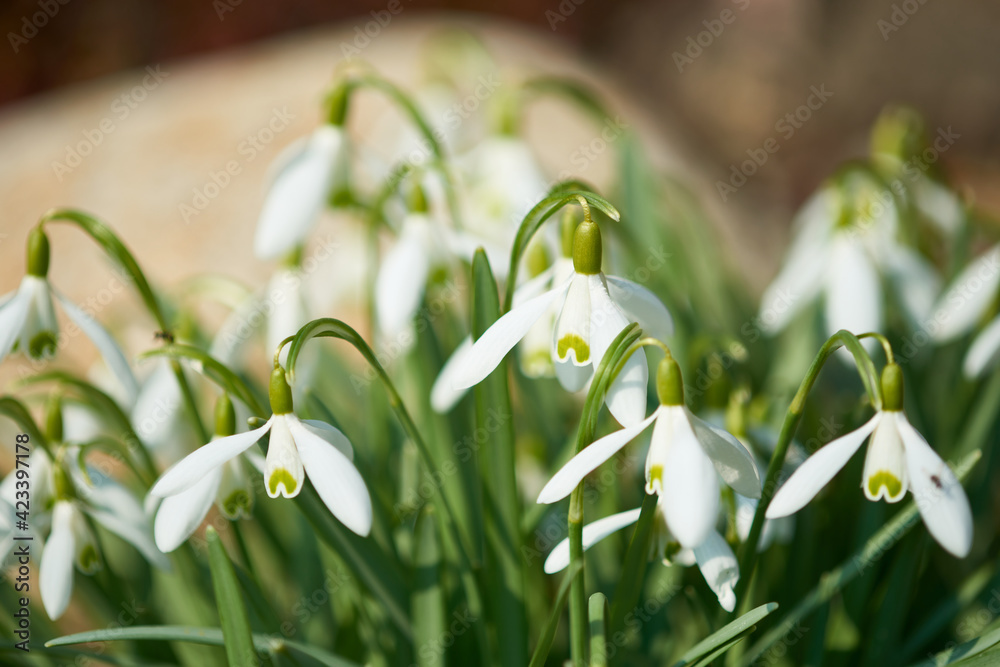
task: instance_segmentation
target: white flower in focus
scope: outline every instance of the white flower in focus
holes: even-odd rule
[[[258,220],[254,243],[254,252],[260,259],[273,259],[284,255],[303,244],[332,193],[345,184],[347,179],[349,152],[347,135],[343,127],[325,123],[309,136],[293,143],[282,152],[275,161],[272,182]]]
[[[898,365],[888,364],[883,372],[884,409],[878,412],[863,426],[827,444],[805,461],[777,492],[766,513],[767,518],[777,518],[793,514],[803,507],[842,469],[857,450],[871,436],[865,463],[862,484],[865,496],[870,500],[884,499],[891,503],[901,501],[908,489],[912,492],[924,522],[932,536],[950,553],[961,558],[967,555],[971,547],[973,532],[972,517],[968,499],[954,473],[910,424],[902,412],[902,391],[901,376]]]
[[[648,418],[599,439],[586,447],[560,469],[539,493],[538,503],[550,504],[568,496],[586,476],[655,423],[645,466],[646,493],[659,495],[658,503],[670,532],[684,547],[694,548],[703,543],[714,529],[719,513],[720,478],[736,492],[749,498],[759,498],[761,490],[760,476],[752,456],[738,440],[728,433],[697,418],[683,404],[683,387],[678,364],[671,358],[664,358],[657,371],[657,389],[661,404]]]
[[[735,555],[726,540],[715,529],[711,530],[700,544],[693,548],[682,548],[668,558],[670,539],[669,530],[660,509],[661,498],[657,505],[657,521],[656,536],[653,542],[653,555],[662,559],[664,565],[678,564],[686,566],[697,564],[706,582],[716,595],[721,607],[731,613],[735,608],[736,601],[734,589],[739,579],[739,566]],[[610,535],[637,522],[640,515],[639,508],[600,519],[583,527],[582,544],[585,550]],[[569,539],[564,539],[550,553],[544,564],[544,572],[554,574],[566,568],[569,563]]]
[[[200,521],[191,526],[196,514],[214,498],[224,479],[224,465],[246,451],[266,434],[271,435],[264,466],[265,488],[270,498],[298,496],[307,475],[324,503],[335,517],[355,533],[366,537],[372,527],[372,504],[366,485],[352,462],[353,450],[345,435],[333,427],[321,422],[306,422],[293,415],[291,391],[284,377],[284,371],[279,367],[272,372],[270,393],[273,416],[262,426],[253,430],[213,440],[187,456],[165,472],[149,492],[151,496],[165,498],[190,494],[175,502],[185,510],[180,514],[166,513],[157,517],[157,535],[168,548],[187,531],[193,531]]]
[[[28,270],[17,290],[0,298],[0,362],[13,351],[19,351],[34,360],[49,359],[55,354],[59,338],[59,331],[53,301],[57,300],[69,318],[94,344],[112,372],[127,392],[134,394],[137,389],[137,383],[126,358],[118,344],[100,324],[69,299],[55,290],[47,279],[50,252],[47,238],[42,228],[35,227],[28,238]]]
[[[559,382],[569,391],[578,391],[585,385],[615,338],[632,321],[637,321],[646,335],[665,338],[672,334],[673,326],[669,312],[651,291],[633,282],[604,274],[601,270],[601,239],[597,224],[585,222],[577,227],[574,239],[574,272],[567,281],[514,307],[493,324],[474,344],[468,354],[468,363],[457,371],[452,385],[459,390],[479,383],[497,367],[506,355],[554,305],[559,309],[553,332],[551,352]],[[642,420],[645,413],[648,374],[644,352],[640,350],[631,356],[607,392],[606,403],[615,419],[627,426]]]

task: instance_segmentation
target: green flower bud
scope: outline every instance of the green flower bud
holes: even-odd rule
[[[600,230],[597,224],[591,221],[585,221],[576,228],[573,244],[573,258],[575,271],[580,274],[590,275],[599,274],[601,270],[603,248]]]
[[[881,376],[881,385],[883,401],[883,409],[886,411],[900,411],[903,407],[903,379],[901,369],[896,363],[889,363],[883,369]]]
[[[407,202],[409,210],[414,213],[425,213],[429,210],[427,200],[423,189],[418,182],[413,182],[408,193]]]
[[[215,409],[215,435],[222,437],[229,436],[235,434],[235,412],[233,404],[228,394],[223,393],[216,402]]]
[[[567,206],[563,210],[563,214],[560,223],[561,253],[563,257],[572,257],[573,253],[574,237],[575,231],[581,220],[580,212],[576,208]]]
[[[666,356],[660,363],[658,367],[656,381],[657,394],[661,404],[667,406],[684,406],[684,386],[680,366],[672,357]]]
[[[329,111],[328,120],[329,124],[336,126],[343,126],[347,114],[349,94],[349,87],[345,82],[337,86],[327,99],[329,107]]]
[[[285,376],[285,372],[280,366],[276,366],[271,374],[269,386],[269,398],[272,411],[275,415],[286,414],[293,412],[293,402],[291,390]]]
[[[29,234],[27,245],[27,273],[30,275],[45,278],[49,269],[50,259],[50,245],[46,234],[41,226],[36,226]]]
[[[876,155],[890,155],[904,162],[919,154],[927,144],[927,135],[925,121],[917,111],[909,107],[899,106],[897,107],[888,107],[881,112],[873,128],[871,138],[871,152]]]
[[[45,421],[45,434],[47,439],[51,442],[62,442],[64,437],[62,405],[61,395],[57,394],[52,394],[49,399],[46,406]]]
[[[551,260],[546,243],[540,237],[535,236],[529,244],[526,254],[526,267],[528,270],[529,277],[536,277],[545,271],[551,265]]]

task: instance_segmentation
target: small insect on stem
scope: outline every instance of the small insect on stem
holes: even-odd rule
[[[159,330],[154,333],[154,339],[163,341],[170,344],[174,343],[174,338],[173,334],[167,331]]]

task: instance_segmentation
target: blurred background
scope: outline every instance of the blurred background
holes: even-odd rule
[[[20,0],[0,5],[0,167],[0,276],[6,289],[23,272],[23,234],[47,207],[69,205],[87,208],[120,230],[142,258],[165,252],[172,260],[149,268],[156,278],[169,280],[214,266],[219,245],[233,249],[227,260],[236,276],[253,280],[263,266],[251,257],[251,232],[263,195],[267,165],[281,149],[316,125],[323,90],[351,48],[399,83],[412,83],[417,55],[441,25],[457,23],[479,34],[503,67],[573,74],[594,85],[643,132],[655,162],[696,189],[750,285],[759,291],[776,271],[795,209],[839,163],[866,154],[872,121],[887,103],[908,103],[925,115],[929,131],[957,135],[936,166],[985,212],[1000,210],[998,150],[999,146],[1000,2],[723,0],[710,2],[565,0],[485,2],[402,0],[319,1],[187,0],[165,3],[112,0]],[[192,220],[179,213],[250,136],[282,109],[288,109],[290,128],[277,134],[211,203]],[[546,126],[543,109],[530,140],[553,175],[594,132],[586,126],[575,136],[557,116]],[[779,147],[745,184],[723,202],[718,185],[772,137]],[[55,267],[91,294],[108,280],[105,276],[88,286],[86,276],[97,253],[88,247],[60,259],[57,239]],[[608,156],[601,156],[582,177],[598,182]],[[361,113],[357,130],[373,127]]]

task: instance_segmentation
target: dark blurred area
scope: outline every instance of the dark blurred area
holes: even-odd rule
[[[604,2],[597,0],[424,1],[398,0],[413,15],[437,11],[471,13],[517,23],[574,47],[653,112],[708,183],[728,178],[731,168],[775,133],[778,122],[805,102],[814,86],[831,92],[810,121],[782,140],[772,167],[764,168],[740,194],[738,205],[763,212],[796,206],[839,162],[866,153],[869,127],[881,108],[888,103],[907,103],[924,113],[931,131],[951,127],[961,138],[943,159],[944,172],[968,189],[967,195],[995,210],[993,181],[997,178],[1000,51],[1000,2],[944,2],[940,0],[717,0],[710,2],[651,0]],[[0,102],[6,103],[127,68],[191,57],[322,24],[360,22],[385,9],[390,0],[362,0],[353,2],[229,0],[183,0],[164,2],[113,0],[20,0],[2,4],[0,21],[7,44],[0,51]]]

